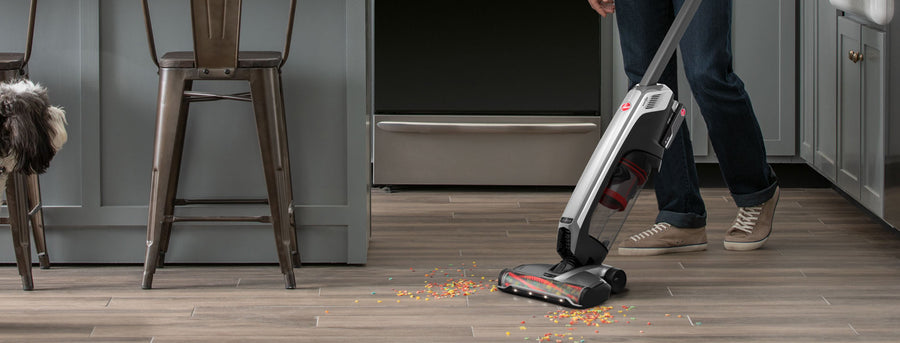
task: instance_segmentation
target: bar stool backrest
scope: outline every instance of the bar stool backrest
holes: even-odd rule
[[[196,67],[203,69],[233,69],[237,67],[239,43],[242,0],[191,0],[191,15],[192,19],[194,48]]]
[[[26,49],[24,55],[24,59],[23,68],[27,65],[30,59],[31,55],[32,45],[34,33],[34,29],[36,13],[37,0],[30,0],[29,13],[29,18],[27,31],[26,42]]]
[[[34,33],[34,29],[36,13],[37,0],[30,0],[28,18],[26,38],[26,45],[24,53],[24,57],[21,64],[15,63],[15,67],[11,69],[18,69],[24,71],[30,59],[31,55],[32,45]],[[7,64],[0,64],[4,66]],[[6,68],[0,68],[1,70]]]
[[[190,0],[194,49],[195,67],[203,69],[233,69],[237,67],[239,51],[242,0]],[[146,33],[153,62],[159,67],[150,15],[148,0],[142,0]],[[289,53],[297,0],[291,0],[286,34],[280,67],[286,62]]]

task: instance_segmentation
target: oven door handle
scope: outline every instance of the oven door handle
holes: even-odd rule
[[[382,121],[377,123],[377,127],[385,131],[403,133],[475,133],[520,134],[567,134],[588,133],[596,130],[598,125],[594,123],[459,123],[437,122]]]

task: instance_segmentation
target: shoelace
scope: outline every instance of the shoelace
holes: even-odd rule
[[[650,229],[644,231],[636,235],[631,236],[630,239],[634,241],[639,241],[640,239],[647,238],[657,233],[663,232],[668,229],[671,225],[667,223],[658,223],[653,225]]]
[[[743,207],[739,208],[739,212],[737,216],[735,224],[732,228],[737,229],[743,231],[748,234],[751,234],[755,226],[761,212],[762,208],[760,205],[755,207]]]

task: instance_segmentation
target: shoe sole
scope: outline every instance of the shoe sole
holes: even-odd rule
[[[649,256],[666,254],[671,253],[691,252],[707,250],[707,243],[701,243],[703,244],[688,245],[684,246],[661,248],[626,248],[618,247],[618,254],[624,256]]]
[[[733,242],[725,241],[724,246],[726,250],[735,251],[746,251],[755,250],[760,248],[767,242],[768,236],[759,241],[753,242]]]

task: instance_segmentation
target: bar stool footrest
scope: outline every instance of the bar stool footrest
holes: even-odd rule
[[[254,204],[265,205],[269,204],[268,199],[175,199],[172,204],[176,206],[195,205],[205,205],[209,204],[218,205],[250,205]]]
[[[248,222],[271,223],[271,216],[169,216],[165,220],[172,223],[179,222]]]

